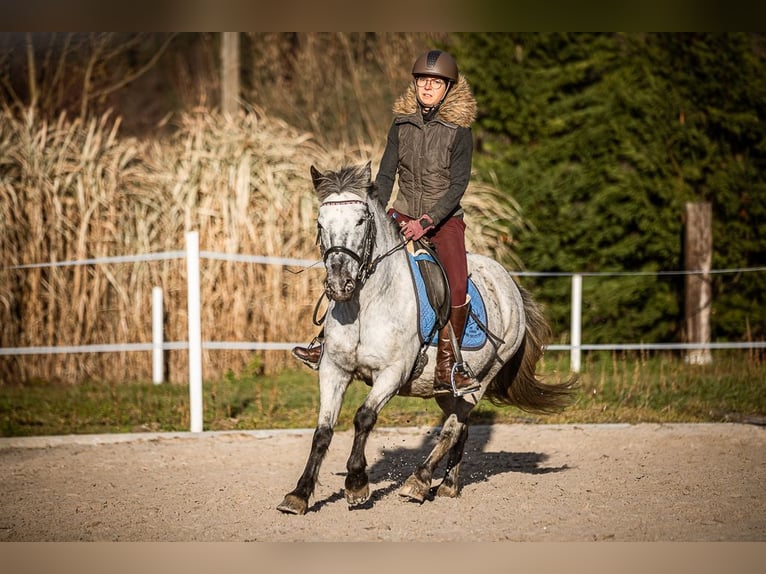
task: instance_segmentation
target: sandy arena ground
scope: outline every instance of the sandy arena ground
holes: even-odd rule
[[[373,496],[365,506],[350,511],[342,494],[345,466],[352,439],[351,431],[337,432],[320,474],[317,490],[306,516],[284,515],[275,509],[286,492],[292,489],[307,459],[312,430],[112,435],[0,439],[0,541],[406,541],[429,542],[462,541],[766,541],[766,427],[728,423],[722,424],[560,425],[501,425],[472,427],[462,470],[463,491],[459,499],[431,499],[419,505],[397,496],[401,484],[430,449],[437,428],[375,429],[366,448]]]

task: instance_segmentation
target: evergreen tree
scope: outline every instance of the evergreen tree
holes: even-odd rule
[[[764,107],[766,96],[761,37],[742,34],[710,35],[668,34],[467,34],[458,36],[454,50],[474,89],[479,103],[477,170],[484,175],[495,174],[503,187],[520,203],[532,227],[520,240],[519,253],[528,270],[552,272],[648,272],[682,269],[683,206],[686,201],[712,201],[714,209],[714,268],[763,266],[764,238]],[[591,343],[677,340],[682,323],[683,277],[647,275],[584,278],[583,340]],[[717,275],[714,299],[714,338],[742,339],[747,321],[753,339],[766,335],[766,320],[759,311],[766,274],[750,273],[738,277]],[[543,278],[532,281],[534,291],[547,303],[557,331],[566,331],[569,323],[569,280]]]
[[[766,85],[763,35],[734,34],[663,34],[652,38],[667,74],[671,77],[684,118],[684,129],[679,130],[673,146],[673,162],[679,166],[676,176],[691,190],[697,200],[710,202],[713,207],[713,268],[748,268],[766,265],[766,126]],[[762,339],[766,336],[766,315],[763,311],[763,296],[766,280],[764,273],[718,274],[713,279],[714,337],[736,340],[749,336]]]

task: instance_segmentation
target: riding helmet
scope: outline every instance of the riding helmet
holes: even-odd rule
[[[422,75],[442,77],[449,80],[454,83],[458,81],[458,67],[454,59],[449,53],[439,50],[431,50],[424,53],[418,57],[413,66],[412,75],[415,77]]]

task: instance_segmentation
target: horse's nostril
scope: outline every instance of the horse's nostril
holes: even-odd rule
[[[344,286],[344,291],[347,293],[354,291],[355,287],[355,281],[351,280],[347,280]]]

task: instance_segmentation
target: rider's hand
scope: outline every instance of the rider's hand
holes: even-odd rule
[[[419,219],[415,220],[411,220],[401,225],[401,232],[407,240],[415,241],[420,239],[430,230],[434,228],[433,221],[431,217],[427,214],[425,214]]]

